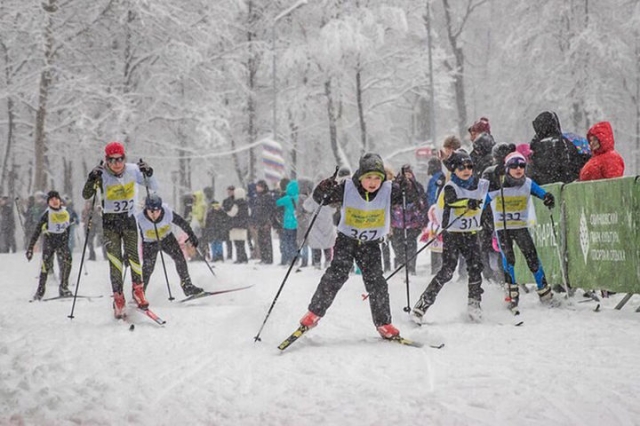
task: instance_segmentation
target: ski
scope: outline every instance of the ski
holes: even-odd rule
[[[287,348],[311,328],[308,327],[303,325],[300,325],[293,333],[278,346],[278,349],[282,351],[286,349]]]
[[[246,289],[253,287],[253,284],[248,286],[241,287],[235,288],[222,290],[212,291],[206,291],[193,295],[187,297],[179,301],[179,303],[182,303],[202,298],[221,294],[226,293],[238,291]]]
[[[136,308],[136,310],[142,313],[159,325],[163,325],[167,322],[161,318],[156,314],[148,308]]]
[[[75,297],[72,295],[70,296],[59,296],[42,299],[40,300],[43,302],[55,300],[72,299]],[[91,299],[103,298],[103,295],[91,296],[81,295],[77,295],[76,298],[80,298],[92,300]]]
[[[420,348],[424,346],[423,344],[409,339],[404,338],[399,335],[391,338],[383,338],[383,340],[391,342],[394,342],[402,345]],[[441,346],[439,345],[429,346],[439,349],[445,345],[442,344]]]

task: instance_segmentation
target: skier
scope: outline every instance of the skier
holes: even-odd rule
[[[544,303],[550,303],[553,295],[538,257],[535,245],[529,232],[528,227],[533,219],[529,217],[531,194],[543,200],[544,205],[551,209],[556,204],[553,195],[543,189],[532,180],[524,175],[527,164],[526,158],[518,152],[512,152],[505,157],[504,164],[504,176],[501,186],[492,180],[486,202],[490,202],[493,213],[494,226],[496,230],[502,257],[505,280],[509,294],[509,308],[514,314],[518,314],[519,290],[515,277],[515,255],[513,249],[513,241],[517,244],[526,259],[529,269],[534,275],[540,300]]]
[[[454,152],[448,160],[446,164],[451,172],[451,180],[445,184],[436,204],[436,216],[443,229],[442,233],[443,237],[442,267],[426,288],[413,308],[411,315],[413,321],[420,324],[427,309],[434,303],[438,293],[444,285],[451,280],[460,255],[465,258],[468,275],[468,314],[473,321],[481,320],[480,302],[483,291],[481,287],[482,281],[481,273],[483,268],[478,237],[478,233],[481,228],[481,214],[484,202],[490,183],[484,179],[478,179],[473,176],[474,165],[471,158],[467,152],[461,149]]]
[[[72,296],[72,292],[68,288],[68,281],[71,269],[72,258],[69,243],[70,227],[71,223],[70,216],[67,210],[62,204],[61,197],[57,191],[50,191],[47,195],[47,208],[36,225],[26,252],[26,256],[29,261],[32,259],[34,247],[41,233],[43,233],[44,237],[42,255],[41,269],[38,287],[33,299],[36,300],[41,300],[45,293],[47,280],[49,269],[53,267],[53,256],[57,253],[61,269],[60,276],[59,296],[64,297]]]
[[[157,190],[156,180],[153,176],[153,169],[146,163],[141,160],[137,163],[125,163],[126,159],[124,146],[119,142],[110,142],[105,147],[105,165],[100,164],[91,171],[83,189],[83,199],[89,199],[96,195],[99,187],[103,197],[102,204],[103,237],[109,261],[111,285],[114,296],[114,316],[119,319],[125,317],[125,300],[123,292],[123,259],[122,246],[124,242],[124,251],[131,269],[132,289],[132,296],[140,309],[147,309],[149,304],[145,296],[138,250],[138,234],[134,211],[137,198],[136,184],[145,185],[152,190]]]
[[[309,311],[301,319],[300,324],[309,328],[315,327],[331,305],[340,289],[347,280],[354,261],[361,270],[366,290],[369,294],[369,301],[374,324],[382,337],[386,339],[399,338],[399,332],[391,323],[388,287],[382,270],[380,244],[390,228],[390,208],[392,201],[397,202],[401,199],[400,189],[387,180],[382,159],[378,154],[367,153],[360,159],[359,168],[352,177],[339,184],[332,178],[324,179],[314,190],[313,197],[316,202],[326,204],[341,203],[341,218],[338,227],[338,234],[334,248],[334,255],[331,264],[322,277],[309,306]]]
[[[189,243],[196,249],[198,245],[198,239],[188,222],[162,202],[161,198],[155,194],[151,194],[146,198],[144,211],[138,213],[136,217],[143,242],[142,246],[143,260],[142,273],[145,293],[155,265],[159,249],[161,249],[174,260],[177,272],[181,281],[180,285],[186,297],[202,293],[203,289],[193,285],[190,278],[186,261],[170,225],[175,224],[187,233]]]

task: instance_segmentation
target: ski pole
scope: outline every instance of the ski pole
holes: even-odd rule
[[[172,295],[165,262],[163,254],[162,242],[160,240],[156,222],[152,221],[156,237],[156,241],[158,245],[158,250],[160,254],[161,261],[169,296],[168,300],[171,301],[176,300]],[[146,173],[141,173],[143,174],[144,184],[146,190],[147,198],[150,196],[150,193]],[[139,162],[143,162],[142,158],[140,158]]]
[[[432,238],[426,243],[422,247],[404,263],[398,267],[387,277],[384,279],[387,281],[390,279],[407,265],[408,261],[412,260],[417,257],[420,253],[433,243],[442,233],[447,230],[460,218],[466,214],[469,209],[468,206],[463,213],[459,216],[455,217],[446,227],[442,229]]]
[[[214,277],[217,277],[212,267],[208,261],[206,259],[205,253],[204,253],[198,248],[195,249],[202,258],[208,268]]]
[[[302,249],[305,245],[309,234],[318,216],[321,209],[326,203],[328,195],[325,193],[322,201],[317,208],[307,229],[300,245],[294,257],[290,263],[289,267],[283,280],[266,315],[266,316],[257,334],[254,338],[255,342],[261,341],[260,335],[271,313],[288,278],[299,256]],[[335,181],[339,168],[337,166],[331,180]]]
[[[85,259],[85,255],[89,239],[89,234],[92,226],[93,214],[97,197],[98,191],[97,184],[98,186],[97,180],[94,186],[94,194],[92,198],[91,210],[89,213],[87,223],[87,228],[85,234],[85,241],[83,246],[80,265],[73,299],[72,308],[68,318],[73,319],[75,315],[73,315],[76,303],[78,292],[80,280],[82,275],[82,271]],[[99,162],[102,166],[103,161]]]
[[[403,233],[404,257],[407,264],[409,263],[408,256],[407,226],[406,219],[406,190],[404,187],[402,190],[402,201],[403,229]],[[409,277],[409,270],[407,266],[405,269],[406,297],[407,297],[407,306],[403,308],[404,312],[410,313],[411,309],[410,300]]]
[[[566,278],[566,273],[562,255],[560,250],[560,246],[559,241],[557,235],[555,223],[551,208],[549,208],[550,219],[551,221],[554,238],[556,245],[556,251],[560,265],[563,286],[565,290],[567,299],[569,296],[569,285]]]

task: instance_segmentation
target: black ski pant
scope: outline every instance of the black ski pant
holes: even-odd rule
[[[407,268],[410,273],[416,273],[416,260],[417,244],[418,238],[422,230],[418,228],[407,228],[406,231],[406,244],[407,242],[406,251],[407,256],[405,256],[405,249],[404,242],[405,244],[404,228],[394,228],[393,234],[391,240],[395,256],[395,267],[397,268],[403,264],[407,263]],[[407,258],[411,259],[407,262]]]
[[[521,228],[519,229],[508,229],[505,234],[505,230],[498,230],[497,234],[502,256],[503,256],[503,262],[505,281],[509,284],[516,284],[515,275],[515,255],[513,245],[514,241],[517,244],[526,260],[529,269],[535,278],[539,290],[547,285],[546,278],[540,264],[536,248],[532,238],[527,228]]]
[[[477,232],[454,232],[442,231],[443,241],[442,266],[436,275],[429,284],[421,296],[421,300],[426,307],[432,305],[443,286],[452,279],[455,270],[458,263],[459,256],[465,259],[468,276],[468,298],[480,301],[483,291],[481,287],[482,281],[481,271],[483,267],[481,259]]]
[[[46,283],[48,277],[49,271],[53,266],[53,257],[57,254],[60,270],[60,289],[68,289],[68,282],[71,270],[72,262],[72,256],[69,247],[67,234],[45,234],[43,238],[43,243],[41,268],[37,293],[41,296],[44,295]]]
[[[273,248],[271,232],[271,226],[268,224],[264,225],[257,226],[257,243],[259,251],[259,255],[262,263],[269,264],[273,264]]]
[[[321,279],[309,306],[309,310],[322,318],[335,299],[337,294],[349,277],[354,261],[361,271],[366,290],[369,294],[369,301],[373,322],[376,327],[392,323],[389,302],[388,285],[383,276],[380,246],[380,242],[363,242],[349,237],[339,232],[333,250],[333,260]]]
[[[123,289],[123,277],[124,273],[123,252],[123,247],[129,265],[131,269],[132,284],[142,284],[142,273],[138,250],[138,231],[136,221],[134,216],[128,216],[128,213],[105,213],[103,216],[103,236],[110,268],[110,276],[113,293],[122,293]]]
[[[181,288],[185,285],[191,284],[187,263],[183,253],[173,233],[172,232],[158,242],[154,241],[150,242],[145,241],[142,245],[143,251],[143,260],[142,273],[145,292],[151,277],[154,270],[159,250],[161,249],[171,257],[175,264],[176,269],[181,281]]]

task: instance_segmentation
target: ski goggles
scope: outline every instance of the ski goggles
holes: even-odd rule
[[[108,156],[107,161],[109,164],[122,163],[126,160],[125,159],[124,157],[109,157]]]
[[[507,165],[508,168],[512,169],[516,169],[520,168],[521,169],[525,169],[527,164],[528,163],[522,162],[512,162]]]

